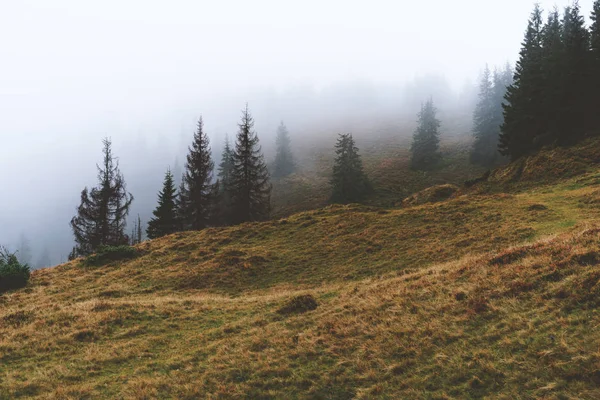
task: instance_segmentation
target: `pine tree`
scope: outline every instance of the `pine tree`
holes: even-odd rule
[[[237,136],[233,156],[233,168],[231,176],[231,188],[232,212],[233,222],[238,223],[268,219],[270,211],[270,202],[271,186],[269,182],[269,174],[259,144],[259,138],[253,129],[254,123],[247,105],[243,113]]]
[[[539,137],[544,131],[543,116],[543,109],[540,104],[544,83],[542,71],[542,9],[536,5],[528,23],[527,29],[520,53],[520,57],[515,69],[514,82],[507,90],[504,107],[504,121],[500,138],[499,147],[501,154],[510,156],[513,160],[533,150],[534,138]]]
[[[434,168],[440,160],[441,156],[439,152],[439,132],[440,122],[436,117],[437,111],[431,98],[426,103],[422,105],[421,110],[418,115],[418,126],[413,137],[413,142],[411,148],[411,168],[418,170],[426,170]]]
[[[334,203],[346,203],[357,202],[363,199],[366,194],[370,191],[370,185],[363,168],[362,161],[359,154],[359,151],[351,134],[340,134],[336,143],[335,148],[336,157],[334,163],[331,183],[333,188],[331,200]]]
[[[125,234],[126,220],[133,198],[126,190],[126,184],[120,171],[118,161],[112,154],[111,142],[107,137],[103,142],[103,153],[104,157],[102,166],[97,166],[99,186],[88,190],[87,186],[81,193],[81,203],[77,209],[77,214],[71,221],[71,226],[74,234],[76,245],[72,254],[73,257],[89,255],[104,245],[120,245],[129,243],[129,237]]]
[[[163,187],[158,196],[158,204],[156,208],[153,212],[154,217],[148,222],[148,226],[146,232],[149,239],[153,239],[171,234],[177,231],[179,226],[177,218],[176,202],[177,196],[174,179],[174,177],[168,168],[163,183]]]
[[[539,100],[541,105],[544,124],[544,130],[540,132],[538,137],[534,138],[533,147],[538,148],[555,142],[560,134],[561,126],[560,126],[562,107],[562,102],[561,100],[563,88],[564,74],[564,47],[562,37],[562,25],[557,9],[549,14],[548,19],[542,30],[541,36],[542,50],[542,63],[541,65],[544,83],[542,90],[542,94]]]
[[[273,176],[276,178],[282,178],[292,174],[295,170],[295,164],[293,154],[291,148],[291,142],[288,130],[282,121],[277,130],[276,141],[276,155],[273,166]]]
[[[581,139],[585,133],[586,113],[588,106],[586,102],[588,98],[590,64],[589,41],[589,34],[585,26],[584,18],[581,14],[578,2],[575,0],[572,6],[566,8],[563,19],[562,40],[564,47],[564,61],[561,103],[561,121],[559,121],[559,130],[558,143],[563,145],[572,144]]]
[[[482,75],[479,87],[479,99],[473,114],[473,131],[474,141],[470,156],[471,163],[489,167],[495,164],[496,160],[497,146],[497,134],[496,129],[500,127],[495,125],[494,89],[491,79],[491,73],[487,64]],[[496,73],[493,80],[496,81]]]
[[[184,230],[200,230],[208,226],[210,218],[209,212],[211,205],[212,180],[214,164],[211,157],[211,151],[207,134],[204,131],[202,118],[200,118],[197,124],[197,129],[194,135],[194,140],[188,152],[180,193],[180,213],[182,225]]]
[[[591,124],[590,128],[592,129],[594,134],[600,135],[600,113],[598,113],[598,104],[600,104],[600,0],[596,0],[593,4],[593,10],[591,16],[592,23],[590,27],[590,46],[591,50],[590,55],[590,80],[591,84],[589,93],[590,93],[588,103],[589,107],[587,109]]]

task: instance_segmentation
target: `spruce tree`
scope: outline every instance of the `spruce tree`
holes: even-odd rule
[[[561,121],[559,121],[559,130],[558,143],[564,145],[572,144],[584,137],[586,126],[586,117],[588,105],[586,102],[589,97],[589,78],[590,68],[589,33],[585,27],[584,18],[581,14],[578,2],[574,1],[572,6],[566,8],[563,19],[562,40],[564,47],[564,61],[561,103]]]
[[[436,117],[437,111],[431,98],[426,103],[422,105],[421,110],[418,115],[418,126],[413,136],[413,142],[411,148],[411,168],[417,170],[428,170],[434,168],[442,157],[439,151],[439,132],[440,122]]]
[[[295,164],[293,154],[291,148],[291,142],[288,130],[282,121],[277,130],[276,141],[276,156],[273,165],[273,176],[276,178],[282,178],[292,174],[295,170]]]
[[[542,63],[541,65],[544,83],[541,96],[539,100],[543,110],[542,113],[544,124],[544,128],[533,141],[533,147],[538,148],[556,142],[562,128],[560,125],[563,104],[561,100],[563,88],[564,74],[564,49],[562,35],[562,25],[558,11],[556,9],[549,14],[547,21],[542,30],[541,38],[542,48]]]
[[[184,230],[201,230],[209,225],[210,216],[212,181],[214,164],[211,157],[211,151],[207,134],[204,132],[202,116],[197,124],[197,129],[194,135],[194,140],[189,150],[186,160],[185,171],[183,176],[180,194],[179,210],[182,226]]]
[[[491,73],[487,64],[482,75],[479,87],[479,99],[473,114],[473,131],[474,141],[470,156],[471,163],[488,167],[494,165],[496,160],[497,146],[497,134],[496,130],[499,126],[495,126],[494,87],[492,86]],[[496,73],[493,80],[496,81]]]
[[[544,83],[542,68],[542,10],[537,4],[530,17],[520,53],[520,57],[516,65],[513,84],[507,90],[504,107],[504,122],[500,136],[499,147],[502,154],[510,156],[513,160],[533,150],[534,137],[539,137],[544,131],[543,116],[543,109],[540,104]]]
[[[370,185],[363,168],[362,161],[359,154],[359,151],[351,134],[340,134],[335,145],[335,157],[331,182],[332,186],[332,194],[331,201],[334,203],[348,203],[361,201],[370,189]]]
[[[269,182],[269,174],[259,144],[259,138],[253,129],[254,123],[247,105],[242,114],[242,118],[240,122],[233,155],[233,167],[231,175],[231,184],[232,218],[235,223],[240,223],[248,221],[254,221],[268,219],[270,211],[270,202],[271,186]]]
[[[111,142],[107,137],[103,142],[103,162],[102,166],[97,166],[99,185],[89,191],[87,187],[81,192],[81,202],[77,210],[77,215],[71,219],[71,225],[74,235],[76,244],[70,258],[89,255],[97,250],[100,246],[109,245],[120,245],[129,243],[129,237],[125,234],[126,220],[134,196],[126,191],[126,186],[123,176],[120,171],[118,161],[112,154]]]
[[[153,239],[177,232],[179,229],[176,206],[177,194],[175,185],[174,176],[168,168],[163,183],[163,187],[158,196],[158,204],[156,208],[153,212],[153,218],[150,219],[146,232],[149,239]]]

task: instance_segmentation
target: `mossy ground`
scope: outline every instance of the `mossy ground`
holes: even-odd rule
[[[600,397],[600,314],[600,185],[597,170],[591,169],[579,175],[499,193],[480,188],[444,202],[413,207],[386,209],[360,205],[334,206],[298,214],[276,221],[173,235],[139,245],[140,257],[93,268],[80,261],[34,272],[29,287],[0,296],[0,398],[174,398],[324,399],[381,398],[503,398],[594,399]],[[307,294],[316,300],[318,308],[300,313],[280,313],[292,299]]]

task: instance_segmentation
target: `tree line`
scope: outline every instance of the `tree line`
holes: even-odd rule
[[[499,140],[499,149],[502,155],[508,156],[513,160],[549,145],[571,145],[587,137],[600,135],[600,113],[597,108],[600,103],[600,0],[593,3],[590,28],[585,27],[585,21],[577,1],[564,9],[562,16],[556,8],[549,14],[544,22],[542,9],[537,4],[530,17],[515,70],[514,81],[508,88],[504,104],[504,119]]]

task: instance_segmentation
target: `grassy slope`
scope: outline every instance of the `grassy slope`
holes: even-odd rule
[[[35,272],[30,287],[0,296],[0,399],[27,396],[46,398],[375,398],[598,398],[600,394],[600,335],[595,328],[600,322],[596,309],[600,302],[600,173],[589,167],[583,175],[520,186],[509,194],[487,194],[480,189],[446,202],[403,209],[386,210],[361,206],[334,207],[298,214],[283,220],[172,236],[140,245],[144,255],[134,261],[89,269],[76,262]],[[283,316],[276,312],[290,297],[312,293],[320,304],[316,310],[301,315]]]
[[[399,205],[404,198],[414,193],[434,185],[448,183],[462,185],[464,181],[481,176],[486,169],[469,164],[468,157],[470,146],[470,137],[462,137],[445,138],[441,146],[443,161],[436,170],[427,172],[414,171],[409,168],[410,156],[410,139],[382,138],[370,140],[363,139],[359,144],[365,170],[375,189],[366,201],[370,205],[382,207],[393,207]],[[316,148],[308,152],[312,155],[301,162],[302,172],[285,179],[274,182],[273,199],[275,216],[280,217],[325,206],[331,194],[329,181],[333,162],[333,149]]]

